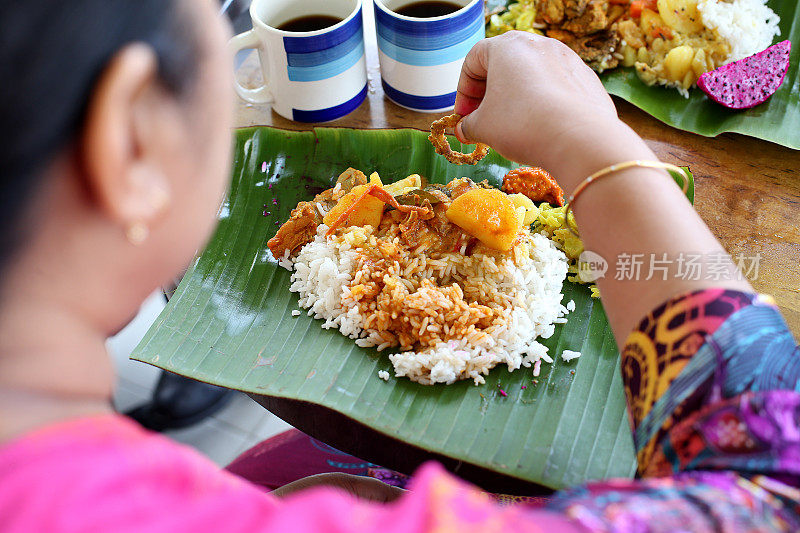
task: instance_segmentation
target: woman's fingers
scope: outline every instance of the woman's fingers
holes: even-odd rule
[[[475,77],[472,72],[467,71],[465,66],[461,73],[455,103],[455,113],[464,116],[468,115],[474,111],[480,104],[486,92],[486,79]]]
[[[473,112],[479,105],[486,92],[486,80],[488,73],[488,45],[487,40],[481,40],[470,51],[466,57],[462,68],[458,84],[455,106],[455,113],[465,116]]]
[[[482,95],[479,97],[468,96],[458,92],[454,112],[462,116],[466,116],[468,115],[477,109],[482,101]]]
[[[482,140],[473,133],[472,134],[466,133],[470,130],[470,126],[474,126],[476,121],[477,115],[471,114],[462,119],[456,126],[454,130],[455,137],[462,143],[467,144],[472,144],[478,142]],[[469,122],[469,124],[465,126],[465,122]]]

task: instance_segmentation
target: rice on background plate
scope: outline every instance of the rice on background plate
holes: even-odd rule
[[[780,17],[766,5],[766,0],[734,0],[730,2],[715,0],[699,0],[697,8],[701,15],[704,26],[715,31],[731,45],[731,52],[725,63],[737,61],[757,53],[769,47],[773,42],[773,38],[780,35]]]

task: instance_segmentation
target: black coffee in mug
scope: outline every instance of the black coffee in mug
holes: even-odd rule
[[[288,21],[278,26],[277,29],[290,32],[307,32],[316,31],[327,28],[342,22],[342,18],[326,15],[306,15]]]
[[[398,9],[394,10],[397,14],[410,17],[419,18],[429,18],[442,16],[450,14],[465,7],[451,2],[434,0],[432,1],[420,1],[411,3]]]

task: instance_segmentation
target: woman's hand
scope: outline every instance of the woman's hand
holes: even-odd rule
[[[638,158],[655,158],[640,138],[619,120],[613,103],[596,74],[571,50],[559,41],[525,32],[510,32],[503,35],[479,42],[466,57],[459,82],[454,112],[465,116],[455,132],[463,140],[479,141],[489,145],[505,157],[521,163],[541,166],[555,175],[568,194],[579,181],[597,170],[615,162]],[[576,159],[577,152],[583,156]]]
[[[510,32],[501,36],[479,42],[466,57],[460,78],[455,112],[465,116],[455,130],[459,138],[483,142],[513,161],[543,167],[554,175],[568,195],[589,175],[612,164],[636,159],[658,160],[640,137],[619,120],[612,102],[596,75],[567,47],[556,40],[521,32]],[[679,189],[664,171],[636,168],[615,174],[589,187],[573,207],[585,247],[605,258],[610,267],[608,275],[598,281],[604,306],[620,346],[635,324],[647,313],[674,295],[713,286],[749,291],[748,282],[733,276],[736,268],[727,260],[721,265],[732,275],[724,281],[708,279],[686,279],[680,276],[680,257],[685,253],[699,254],[709,260],[725,252]],[[625,257],[668,258],[669,266],[663,277],[653,275],[615,276],[619,258]]]
[[[274,496],[283,497],[304,490],[316,487],[329,487],[341,489],[363,500],[384,503],[393,501],[402,495],[405,491],[401,489],[371,478],[341,473],[325,473],[306,477],[283,486],[271,492]]]

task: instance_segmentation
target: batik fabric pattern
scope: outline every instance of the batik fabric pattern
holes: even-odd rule
[[[622,353],[622,368],[641,480],[607,482],[561,492],[549,507],[564,513],[594,531],[800,531],[800,356],[800,350],[770,297],[720,289],[695,292],[672,299],[645,317],[628,339]]]

